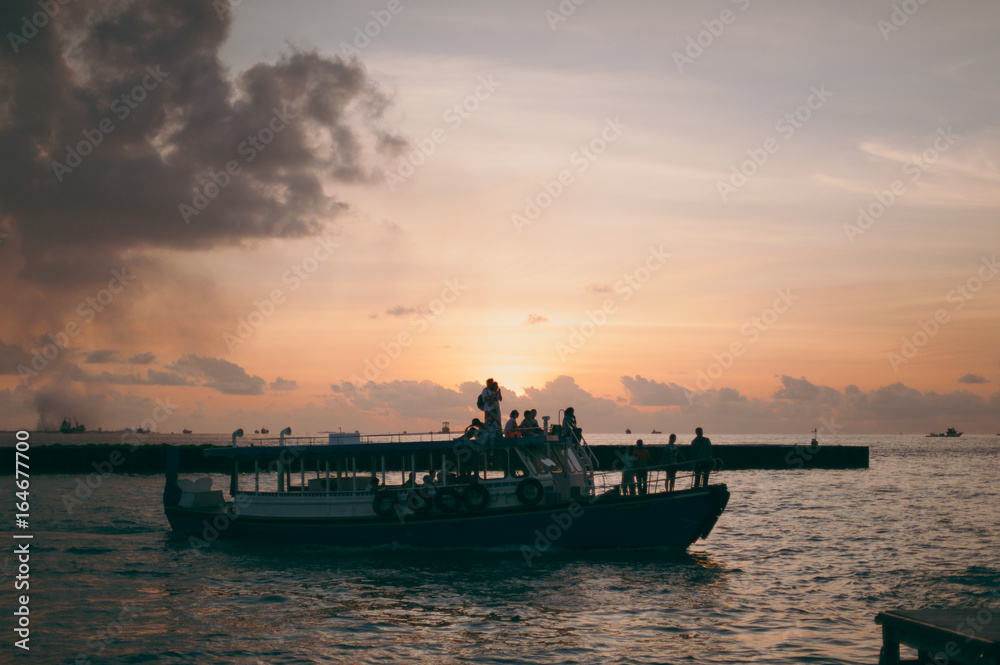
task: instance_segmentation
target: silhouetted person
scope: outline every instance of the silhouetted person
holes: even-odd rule
[[[619,458],[622,463],[622,471],[621,490],[623,496],[631,496],[635,495],[636,488],[635,483],[634,456],[635,446],[628,448],[624,454],[619,454]]]
[[[376,491],[379,486],[379,480],[375,472],[372,472],[369,482],[366,487],[364,491]]]
[[[703,431],[701,427],[695,429],[696,436],[691,443],[693,456],[695,461],[694,476],[694,487],[707,487],[712,464],[711,459],[711,440],[703,436]]]
[[[677,470],[677,464],[682,461],[682,456],[680,450],[676,445],[676,434],[671,433],[669,437],[669,441],[663,453],[661,464],[665,466],[666,472],[666,487],[667,491],[673,491],[674,487]]]
[[[563,435],[568,437],[572,435],[579,439],[583,430],[578,428],[574,409],[572,406],[565,409],[563,419]]]
[[[541,434],[543,433],[537,422],[536,417],[536,410],[532,409],[526,411],[522,420],[520,428],[522,432],[523,436],[533,436]]]
[[[650,452],[645,448],[643,440],[639,439],[636,443],[633,453],[634,470],[638,495],[642,496],[647,494],[648,490],[648,468],[650,460]]]
[[[519,411],[515,409],[510,412],[508,421],[504,424],[504,437],[513,437],[517,434],[516,431],[518,427],[517,419],[520,415]]]
[[[475,438],[483,431],[484,427],[483,423],[478,418],[474,418],[469,426],[467,426],[463,434],[460,438],[467,439],[471,439]]]
[[[492,432],[501,432],[501,420],[500,401],[502,401],[502,395],[498,383],[492,378],[488,378],[484,389],[481,394],[484,416],[485,430]]]

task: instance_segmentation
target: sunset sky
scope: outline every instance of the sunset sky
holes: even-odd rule
[[[160,431],[212,431],[292,425],[293,430],[415,431],[468,423],[487,376],[505,387],[504,409],[535,407],[542,416],[573,405],[585,431],[617,431],[806,432],[832,422],[839,433],[944,431],[1000,432],[1000,9],[992,1],[614,2],[607,0],[285,2],[70,2],[49,16],[38,2],[4,2],[0,29],[0,273],[5,293],[0,332],[0,429],[32,428],[74,417],[91,428],[137,426],[162,402],[173,406]]]

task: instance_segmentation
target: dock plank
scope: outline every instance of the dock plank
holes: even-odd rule
[[[1000,614],[995,614],[988,608],[949,608],[951,609],[896,610],[879,613],[874,621],[883,627],[883,646],[880,664],[889,665],[899,665],[899,644],[917,649],[920,662],[944,662],[974,665],[1000,665]]]

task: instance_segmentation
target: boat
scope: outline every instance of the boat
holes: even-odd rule
[[[595,471],[597,461],[582,435],[557,426],[548,434],[508,438],[486,433],[479,438],[441,437],[440,433],[367,435],[337,432],[324,437],[286,437],[250,440],[250,445],[238,442],[244,431],[233,432],[231,445],[206,448],[205,457],[223,459],[231,470],[228,494],[213,488],[211,478],[178,479],[178,448],[169,446],[163,500],[165,513],[173,531],[200,548],[219,538],[229,538],[348,547],[501,548],[520,547],[527,560],[550,548],[585,549],[661,547],[682,549],[709,535],[730,498],[725,483],[667,491],[664,467],[650,467],[648,495],[627,497],[619,491],[620,473]]]
[[[931,438],[936,438],[941,437],[952,438],[961,437],[964,432],[957,432],[955,428],[949,427],[945,433],[931,433],[925,436]]]
[[[191,434],[192,432],[192,430],[184,428],[182,431],[183,434]]]
[[[64,433],[81,433],[87,431],[84,425],[79,423],[74,419],[72,424],[68,418],[67,418],[62,421],[59,432]]]
[[[450,427],[450,421],[443,421],[440,433],[445,434],[446,434],[451,432]]]
[[[651,432],[651,434],[662,434],[662,432],[654,429]]]
[[[630,428],[627,428],[625,431],[626,434],[631,434],[631,432]]]
[[[268,434],[269,432],[270,431],[266,428],[262,427],[260,430],[260,433],[263,434]]]

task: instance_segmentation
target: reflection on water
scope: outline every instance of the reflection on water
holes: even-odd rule
[[[166,663],[476,662],[499,663],[699,662],[847,663],[876,662],[880,640],[874,614],[893,607],[1000,607],[990,592],[999,587],[997,444],[963,437],[961,443],[900,440],[873,449],[870,471],[746,471],[719,474],[733,492],[730,504],[711,537],[685,552],[656,551],[547,552],[526,565],[519,551],[340,550],[320,547],[288,548],[280,543],[219,542],[201,552],[168,532],[159,504],[162,478],[111,476],[88,501],[68,514],[58,497],[75,487],[76,477],[44,476],[37,478],[36,579],[32,662],[134,663],[149,660]]]

